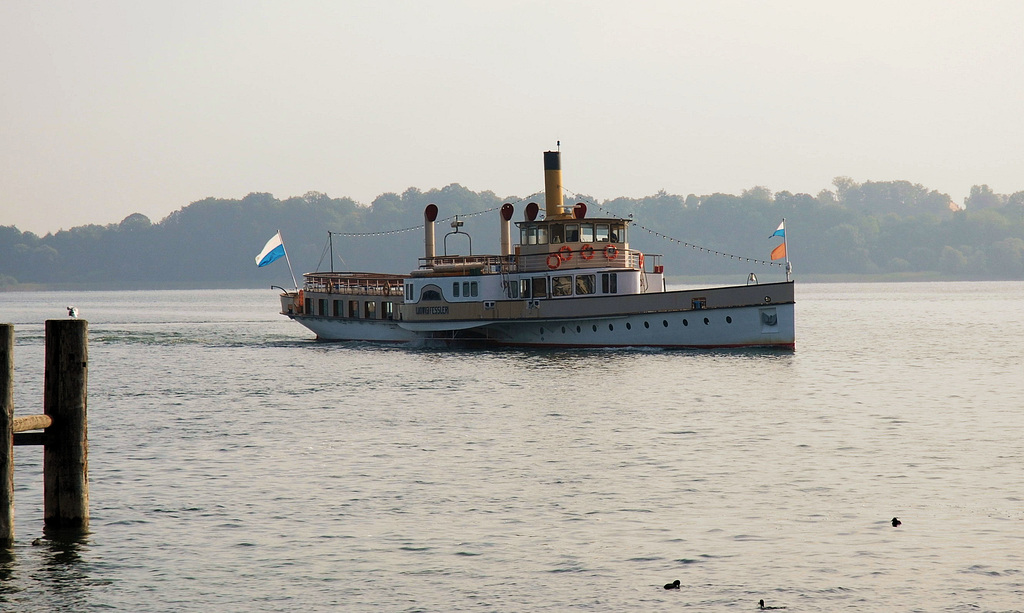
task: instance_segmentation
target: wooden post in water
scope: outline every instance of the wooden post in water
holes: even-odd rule
[[[8,548],[13,545],[15,534],[14,517],[13,461],[14,365],[14,329],[12,324],[0,324],[0,548]]]
[[[46,430],[44,449],[44,528],[87,530],[89,519],[88,496],[87,387],[87,368],[88,358],[87,343],[88,329],[86,320],[68,319],[45,321],[45,360],[44,413],[52,418],[53,422]]]

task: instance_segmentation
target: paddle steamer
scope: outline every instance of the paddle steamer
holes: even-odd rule
[[[631,219],[588,217],[584,203],[566,207],[562,199],[560,152],[544,153],[545,183],[545,212],[541,220],[537,203],[526,205],[524,220],[517,222],[519,244],[512,244],[513,204],[500,207],[500,253],[493,255],[437,255],[435,244],[436,205],[430,204],[424,211],[424,254],[417,269],[405,275],[349,272],[306,272],[302,290],[281,293],[282,313],[308,328],[321,340],[414,343],[447,343],[539,347],[618,347],[627,346],[684,348],[765,347],[794,348],[794,283],[790,280],[779,282],[668,291],[661,256],[631,249],[628,238]],[[453,231],[461,232],[457,219]]]

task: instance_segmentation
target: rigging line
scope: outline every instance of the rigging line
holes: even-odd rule
[[[380,236],[409,232],[422,229],[424,225],[420,224],[415,226],[405,228],[370,232],[363,232],[359,233],[349,232],[350,233],[329,231],[332,235],[344,237],[357,237]],[[480,211],[464,214],[453,215],[436,221],[435,223],[441,223],[453,220],[455,217],[464,218],[474,217],[498,210],[502,207],[498,206]],[[543,192],[535,192],[535,193],[514,202],[513,205],[521,203],[542,193]]]
[[[615,214],[611,211],[600,204],[567,189],[563,187],[566,192],[573,196],[573,199],[581,200],[593,205],[600,210],[610,214],[619,219],[630,219],[630,224],[644,230],[653,235],[663,239],[697,251],[705,254],[726,257],[731,259],[740,260],[765,266],[776,266],[784,269],[784,264],[736,255],[711,249],[669,236],[646,227],[632,220],[632,214],[627,217],[623,217]]]

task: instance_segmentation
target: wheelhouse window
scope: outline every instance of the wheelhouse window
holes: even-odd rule
[[[565,238],[566,242],[579,242],[580,238],[579,224],[567,224],[565,227]]]
[[[551,224],[550,229],[550,242],[553,244],[563,243],[565,239],[564,238],[564,224]]]
[[[596,293],[596,279],[595,275],[576,275],[576,295],[587,295]]]
[[[611,242],[617,242],[621,243],[628,242],[626,229],[627,229],[626,225],[622,223],[616,223],[611,225],[611,233],[610,238]]]
[[[595,242],[609,242],[609,230],[610,226],[607,224],[595,224]]]
[[[580,240],[585,243],[589,243],[594,241],[594,225],[589,223],[581,224]]]
[[[560,296],[572,296],[572,276],[553,276],[551,279],[551,293],[553,297]]]

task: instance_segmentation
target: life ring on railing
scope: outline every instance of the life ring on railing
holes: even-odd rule
[[[547,266],[552,270],[558,269],[562,261],[557,253],[551,253],[547,258]]]
[[[605,248],[604,252],[606,259],[610,260],[614,260],[617,256],[617,248],[613,245],[609,245]]]
[[[572,259],[572,252],[571,248],[567,245],[563,245],[559,250],[557,255],[562,262],[568,261]]]
[[[640,253],[638,258],[639,268],[642,270],[644,267],[644,254]]]
[[[580,257],[585,260],[591,260],[594,256],[594,250],[592,246],[586,243],[581,249],[580,253]]]

